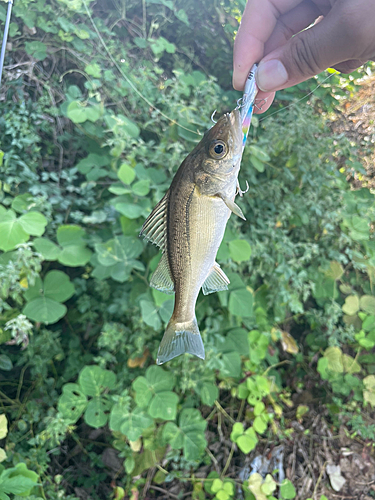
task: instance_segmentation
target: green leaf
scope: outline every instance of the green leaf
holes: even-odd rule
[[[262,476],[258,473],[252,473],[248,481],[248,485],[250,490],[253,494],[256,500],[267,500],[266,496],[262,490],[262,486],[263,480]]]
[[[117,173],[118,178],[124,183],[124,184],[129,185],[134,181],[136,175],[134,169],[126,163],[122,163]]]
[[[346,296],[345,303],[342,307],[343,312],[348,315],[351,316],[357,313],[360,307],[360,303],[359,299],[357,295],[351,295],[347,297]]]
[[[4,479],[1,483],[0,488],[4,491],[2,492],[11,493],[17,495],[29,494],[34,486],[38,484],[30,478],[19,476],[17,476]]]
[[[61,264],[72,267],[78,267],[83,266],[88,263],[93,253],[86,247],[86,243],[84,239],[86,235],[85,231],[80,226],[74,225],[63,225],[58,228],[57,233],[57,238],[58,242],[63,248],[58,256],[58,260]]]
[[[41,297],[33,300],[26,304],[23,310],[23,314],[28,318],[32,320],[37,322],[41,322],[47,324],[51,324],[55,323],[65,315],[68,309],[63,305],[57,302],[46,297]]]
[[[34,41],[30,42],[25,42],[25,49],[26,53],[30,55],[35,58],[35,59],[40,61],[44,60],[47,56],[46,48],[47,50],[47,48],[45,44],[41,42],[37,41]]]
[[[261,161],[264,162],[269,162],[271,159],[267,153],[257,146],[251,144],[248,148],[249,148],[250,152]]]
[[[219,395],[219,391],[218,387],[214,384],[210,382],[205,382],[200,386],[198,394],[200,395],[200,396],[202,403],[203,404],[211,406],[214,404],[215,400],[217,400]]]
[[[169,372],[164,371],[161,367],[155,366],[150,366],[146,372],[146,377],[141,376],[136,378],[133,383],[133,389],[136,391],[135,400],[138,406],[142,407],[151,406],[154,410],[155,406],[151,403],[149,406],[152,397],[157,395],[157,393],[163,393],[171,391],[173,389],[175,381],[173,375]],[[169,416],[173,410],[175,398],[170,399],[172,411],[168,412]],[[158,400],[160,403],[160,399],[158,396]]]
[[[72,122],[77,124],[84,123],[87,119],[86,107],[82,105],[79,101],[73,101],[68,105],[67,112],[67,116]]]
[[[216,479],[214,479],[213,483],[212,481],[212,485],[211,489],[213,493],[217,493],[220,489],[221,490],[224,484],[223,481],[218,478]]]
[[[195,409],[183,409],[180,415],[179,422],[179,427],[184,436],[184,455],[187,460],[197,460],[204,450],[207,444],[204,433],[207,423],[202,417],[201,413]]]
[[[260,159],[253,155],[250,156],[250,161],[256,170],[261,173],[264,172],[265,168],[265,165]]]
[[[173,449],[181,449],[184,444],[184,436],[177,425],[172,422],[167,422],[163,428],[163,439],[165,443],[169,443]]]
[[[62,390],[62,394],[58,401],[58,409],[65,419],[67,419],[71,423],[75,423],[81,416],[85,410],[87,406],[87,398],[78,384],[67,383],[63,386]]]
[[[12,209],[19,213],[23,213],[27,211],[33,206],[34,202],[34,196],[29,193],[24,193],[24,194],[16,196],[13,200],[11,206]]]
[[[37,212],[28,212],[20,217],[19,220],[20,223],[25,232],[31,235],[36,236],[40,236],[44,233],[47,223],[47,219],[41,213]]]
[[[27,234],[22,225],[18,219],[17,220],[15,214],[11,209],[2,215],[0,225],[0,249],[6,252],[15,248],[18,244],[26,242],[29,238],[29,234]]]
[[[101,76],[101,69],[99,65],[100,64],[94,63],[90,64],[88,64],[85,68],[85,72],[89,75],[94,77],[95,78],[100,78]]]
[[[153,424],[153,419],[145,413],[142,409],[138,407],[132,412],[124,415],[120,430],[130,441],[136,441],[142,434],[145,430]]]
[[[54,300],[58,302],[64,302],[70,298],[71,298],[75,290],[74,285],[70,281],[69,277],[65,273],[61,271],[54,270],[47,273],[44,282],[44,296],[50,299]]]
[[[335,261],[331,261],[329,270],[325,273],[326,275],[334,280],[339,280],[342,276],[344,274],[344,270],[342,266],[339,262]]]
[[[120,431],[120,429],[124,419],[124,416],[129,414],[130,398],[126,396],[125,397],[121,396],[111,409],[109,424],[110,429],[114,431]]]
[[[175,420],[177,411],[177,406],[179,398],[178,395],[170,391],[164,391],[156,393],[151,402],[149,406],[148,411],[149,415],[156,419],[159,418],[165,420]]]
[[[139,181],[134,184],[133,183],[132,189],[133,193],[137,196],[145,196],[149,193],[150,189],[150,181],[149,179],[145,179]]]
[[[247,454],[257,446],[258,440],[254,429],[252,428],[248,428],[243,435],[237,438],[236,442],[238,446],[243,453]]]
[[[73,245],[83,245],[86,243],[84,239],[86,234],[82,227],[75,225],[60,225],[57,231],[57,240],[60,246],[65,247]]]
[[[240,289],[233,290],[230,294],[228,307],[231,314],[242,317],[253,317],[253,297],[252,293],[245,288],[238,288]]]
[[[0,440],[4,439],[7,436],[8,430],[7,422],[7,418],[5,414],[1,414],[0,417]]]
[[[105,370],[98,366],[92,365],[88,366],[85,366],[80,373],[78,380],[81,388],[85,395],[90,396],[98,396],[106,389],[114,389],[116,382],[116,376],[114,372],[107,370]]]
[[[138,406],[143,408],[143,407],[147,407],[153,396],[153,392],[151,388],[150,384],[146,378],[141,376],[135,379],[132,385],[134,390],[136,391],[135,400]]]
[[[142,319],[148,326],[152,327],[155,331],[159,331],[161,327],[161,321],[158,312],[158,310],[153,302],[142,300],[140,303],[141,313]]]
[[[265,404],[262,402],[258,402],[254,407],[254,415],[257,416],[261,415],[265,410]]]
[[[110,266],[120,262],[129,263],[134,257],[138,257],[143,250],[143,246],[140,240],[129,236],[120,236],[107,241],[106,243],[94,245],[97,253],[98,253],[98,259],[101,264],[105,266]]]
[[[370,403],[372,407],[375,407],[375,376],[373,375],[369,375],[363,379],[364,388],[363,395],[364,401]]]
[[[83,266],[87,264],[91,258],[92,254],[91,250],[82,246],[75,245],[71,245],[62,249],[58,256],[58,261],[62,264],[66,266],[73,267],[79,267]]]
[[[33,245],[37,252],[41,254],[45,260],[51,261],[55,261],[60,254],[61,250],[55,243],[46,238],[37,238],[33,240]]]
[[[91,121],[91,122],[95,122],[100,118],[102,113],[101,110],[100,106],[96,105],[97,106],[91,105],[86,107],[86,113],[87,119]]]
[[[8,371],[12,370],[13,366],[13,364],[11,360],[8,356],[4,354],[0,354],[0,370],[7,371]]]
[[[261,487],[262,492],[267,495],[271,495],[276,489],[277,488],[277,484],[273,478],[270,474],[267,474],[265,479]]]
[[[109,157],[105,155],[101,155],[90,153],[87,157],[79,161],[79,162],[76,166],[79,172],[83,174],[88,175],[92,169],[97,169],[109,165],[110,161]],[[67,226],[70,227],[72,226]],[[80,226],[75,226],[78,227]]]
[[[280,492],[283,498],[283,499],[288,500],[295,498],[296,494],[296,491],[292,483],[288,479],[284,479],[280,487]]]
[[[142,206],[131,203],[119,203],[115,204],[115,209],[120,213],[130,219],[134,219],[139,217],[142,215],[143,211],[144,210]]]
[[[244,427],[242,423],[240,422],[236,422],[233,426],[230,438],[233,442],[236,442],[238,438],[244,434]]]
[[[92,427],[96,428],[103,427],[107,423],[108,419],[108,415],[112,405],[109,401],[103,398],[95,397],[88,403],[86,410],[84,414],[84,419],[86,423]]]
[[[256,432],[260,434],[263,434],[266,430],[268,426],[264,419],[263,415],[259,415],[258,417],[257,415],[253,422],[253,427]]]
[[[241,239],[236,239],[238,240],[233,240],[229,242],[229,247],[230,257],[235,261],[239,263],[245,261],[249,261],[251,254],[251,247],[249,243],[245,240]]]
[[[360,299],[360,305],[359,303],[361,310],[362,310],[374,316],[375,312],[375,297],[373,296],[367,295],[363,295]]]

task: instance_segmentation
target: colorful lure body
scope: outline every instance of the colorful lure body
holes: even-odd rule
[[[243,96],[241,100],[240,110],[240,114],[242,122],[243,142],[243,149],[245,146],[247,137],[250,127],[254,106],[255,98],[258,92],[258,88],[256,84],[255,78],[255,74],[258,66],[254,64],[249,74],[245,85],[244,92]]]

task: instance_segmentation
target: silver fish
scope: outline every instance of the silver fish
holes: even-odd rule
[[[195,314],[195,305],[200,289],[206,294],[228,289],[229,280],[215,260],[217,252],[224,235],[226,224],[231,212],[245,220],[242,210],[233,202],[236,196],[240,192],[238,177],[243,148],[243,136],[240,113],[237,109],[230,113],[223,115],[182,163],[177,172],[168,191],[152,212],[143,225],[140,235],[160,248],[162,252],[162,257],[151,279],[150,286],[169,294],[175,293],[174,311],[165,332],[158,351],[157,364],[162,364],[185,352],[190,353],[204,360],[205,353]]]

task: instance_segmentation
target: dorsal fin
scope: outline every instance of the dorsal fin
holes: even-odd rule
[[[204,295],[206,295],[218,291],[228,290],[228,285],[230,281],[224,272],[223,272],[218,263],[215,262],[213,266],[210,271],[210,272],[202,286],[202,290]]]
[[[156,206],[144,223],[141,230],[140,235],[144,237],[148,241],[156,245],[163,251],[164,251],[166,243],[166,231],[167,209],[168,200],[169,194],[169,190]]]

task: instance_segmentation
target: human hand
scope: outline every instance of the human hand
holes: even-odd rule
[[[234,46],[234,62],[233,85],[235,89],[242,90],[251,67],[254,63],[259,62],[256,78],[259,89],[257,99],[266,99],[266,103],[259,112],[265,112],[272,103],[276,90],[287,88],[302,82],[328,68],[333,67],[342,73],[350,73],[369,60],[375,60],[375,0],[248,0]],[[311,28],[304,30],[315,22]]]

